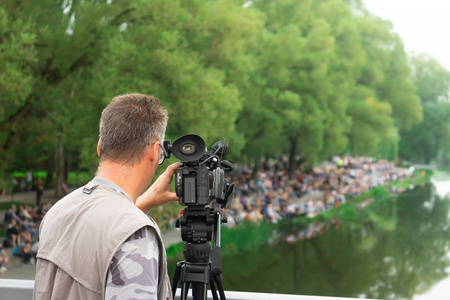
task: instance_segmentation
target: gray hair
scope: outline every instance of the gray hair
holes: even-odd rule
[[[155,97],[151,96],[134,93],[135,94],[127,94],[114,97],[109,105],[102,112],[100,123],[100,163],[104,160],[110,160],[126,164],[131,166],[138,162],[143,158],[148,146],[158,141],[162,142],[164,138],[168,117],[168,113],[161,104]]]

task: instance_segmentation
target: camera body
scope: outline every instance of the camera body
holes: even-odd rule
[[[211,171],[205,166],[182,166],[177,170],[176,177],[176,193],[179,198],[179,203],[184,206],[189,205],[206,205],[215,199],[223,200],[226,191],[225,188],[228,184],[228,182],[224,177],[224,170],[217,168]]]
[[[176,173],[175,185],[176,193],[179,198],[180,205],[187,206],[196,206],[203,207],[215,201],[223,208],[228,208],[234,196],[234,184],[230,184],[225,177],[225,172],[230,172],[234,166],[223,158],[229,151],[226,141],[219,141],[213,146],[211,151],[206,151],[205,143],[201,137],[197,135],[189,134],[178,139],[170,146],[170,141],[164,143],[164,147],[168,153],[172,153],[181,160],[181,164]]]

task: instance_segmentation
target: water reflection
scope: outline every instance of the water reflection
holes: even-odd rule
[[[338,218],[335,218],[328,222],[315,222],[308,224],[304,229],[291,230],[283,235],[281,240],[288,243],[294,243],[300,240],[306,240],[314,238],[322,234],[322,233],[330,228],[330,226],[334,226],[338,227],[340,222]]]
[[[298,226],[293,222],[289,228],[277,229],[283,234],[277,243],[261,246],[251,252],[241,252],[223,259],[224,286],[229,290],[284,293],[310,295],[349,297],[362,297],[382,299],[413,299],[414,295],[424,293],[441,280],[448,277],[447,269],[450,265],[448,256],[450,239],[449,218],[450,200],[438,195],[433,185],[428,184],[405,192],[395,197],[384,197],[377,199],[363,210],[345,214],[345,218],[337,219],[327,223],[315,224],[313,229]]]

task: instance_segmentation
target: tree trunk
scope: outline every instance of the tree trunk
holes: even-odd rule
[[[45,181],[45,189],[49,189],[52,187],[53,183],[53,179],[54,167],[55,163],[54,154],[50,151],[49,150],[46,166],[46,173],[47,173]]]
[[[67,183],[68,181],[69,174],[70,168],[72,161],[72,153],[68,152],[70,153],[66,153],[66,158],[64,166],[65,166],[64,173],[64,182]]]
[[[257,175],[257,173],[259,169],[259,163],[260,159],[255,159],[255,163],[252,169],[251,179],[255,180]]]
[[[289,140],[290,145],[289,146],[289,168],[288,172],[290,178],[294,173],[297,167],[296,154],[297,156],[297,140],[294,138],[293,138]]]
[[[55,191],[55,195],[57,198],[61,198],[64,194],[62,189],[64,181],[64,161],[63,154],[62,135],[60,134],[56,134],[55,139],[55,164],[56,178]]]

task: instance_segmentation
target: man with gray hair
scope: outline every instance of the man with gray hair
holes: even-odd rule
[[[152,208],[179,199],[170,189],[170,183],[179,163],[172,164],[148,189],[158,165],[164,161],[165,151],[162,145],[168,120],[167,112],[155,97],[138,94],[129,94],[115,97],[102,113],[100,124],[100,134],[97,150],[100,161],[96,177],[85,186],[71,193],[59,201],[49,210],[41,224],[40,231],[40,245],[38,254],[34,295],[34,300],[53,299],[172,299],[168,276],[165,251],[157,224],[147,214]]]

